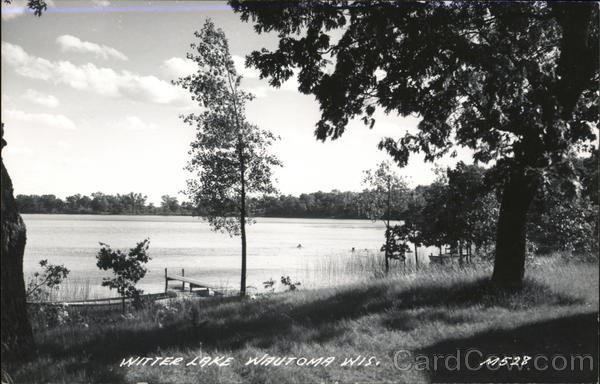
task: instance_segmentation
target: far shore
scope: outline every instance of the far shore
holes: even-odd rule
[[[115,213],[105,212],[101,213],[97,212],[62,212],[58,213],[50,212],[21,212],[21,215],[54,215],[75,216],[79,215],[98,216],[138,216],[142,217],[146,216],[155,217],[191,217],[202,218],[205,216],[199,216],[191,214],[169,214],[147,213]],[[325,216],[269,216],[262,215],[258,216],[252,216],[252,218],[273,218],[296,219],[319,219],[342,220],[360,220],[373,221],[369,219],[361,217],[347,217]]]

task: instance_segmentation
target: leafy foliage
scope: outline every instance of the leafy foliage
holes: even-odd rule
[[[262,195],[276,192],[272,182],[272,168],[281,164],[277,157],[269,153],[268,149],[276,138],[272,133],[248,122],[245,117],[245,105],[254,97],[240,88],[242,77],[237,74],[229,49],[228,41],[223,31],[215,26],[209,18],[200,31],[194,33],[198,41],[191,44],[191,52],[186,56],[197,64],[199,70],[191,75],[178,79],[175,83],[189,91],[202,109],[200,113],[183,116],[183,121],[196,128],[196,139],[191,143],[190,160],[186,169],[196,176],[187,182],[187,194],[199,211],[205,212],[205,217],[214,230],[241,236],[241,280],[240,295],[245,296],[246,288],[246,232],[245,228],[249,212],[247,206],[248,195],[255,194]]]
[[[363,185],[368,186],[361,195],[362,199],[363,210],[368,218],[372,220],[383,220],[386,226],[385,235],[385,242],[381,249],[384,253],[385,257],[385,266],[386,272],[389,271],[389,258],[402,258],[404,253],[403,245],[398,245],[394,238],[391,224],[392,216],[392,210],[397,214],[403,201],[407,188],[405,181],[393,170],[390,162],[381,162],[375,170],[368,170],[364,172]]]
[[[43,268],[42,272],[35,272],[28,282],[26,292],[26,298],[30,301],[44,301],[48,299],[50,289],[58,289],[60,285],[67,277],[70,272],[64,265],[58,265],[50,264],[46,258],[38,263]]]
[[[105,271],[110,269],[115,277],[103,279],[102,286],[107,286],[111,289],[116,289],[119,294],[124,297],[130,297],[137,300],[143,291],[136,288],[135,284],[146,275],[147,271],[144,265],[151,259],[148,252],[150,242],[148,238],[144,240],[128,251],[112,250],[108,244],[100,243],[101,247],[97,255],[97,267]]]
[[[281,282],[284,286],[288,287],[289,291],[295,291],[301,284],[299,281],[293,282],[291,278],[288,276],[281,276]]]
[[[368,170],[364,171],[363,186],[366,187],[361,195],[362,211],[370,220],[384,220],[388,226],[392,217],[397,217],[402,208],[405,203],[404,199],[408,188],[404,179],[395,172],[389,162],[381,162],[375,170]]]
[[[467,246],[486,247],[492,243],[494,237],[499,205],[497,198],[486,182],[485,171],[482,167],[472,165],[468,166],[460,162],[454,169],[438,170],[438,177],[433,183],[427,186],[419,186],[407,193],[405,206],[398,216],[403,219],[404,224],[391,227],[395,244],[399,247],[404,247],[408,242],[419,245],[434,246],[440,247],[446,245],[456,246],[460,243]]]
[[[318,140],[342,136],[349,121],[356,118],[373,128],[376,108],[404,116],[415,114],[421,118],[417,133],[407,132],[402,137],[382,139],[379,147],[390,153],[398,164],[407,165],[410,153],[421,152],[428,162],[454,151],[457,146],[471,148],[475,162],[494,163],[496,181],[503,191],[497,227],[493,280],[505,286],[521,286],[524,276],[527,212],[537,188],[549,171],[563,169],[570,152],[589,150],[596,135],[598,115],[599,46],[598,7],[593,3],[574,6],[563,3],[533,2],[507,5],[502,2],[443,3],[414,1],[361,0],[336,2],[305,0],[292,3],[279,3],[277,7],[261,7],[256,0],[230,0],[243,21],[252,21],[258,33],[278,33],[279,43],[275,50],[254,51],[246,60],[275,86],[279,86],[298,69],[299,91],[316,96],[322,112],[315,131]]]
[[[265,194],[274,193],[275,189],[272,184],[272,167],[280,165],[279,159],[268,153],[268,148],[276,138],[273,134],[250,123],[245,119],[244,112],[246,103],[252,99],[252,95],[240,88],[242,77],[237,74],[229,50],[228,42],[222,30],[215,27],[214,23],[208,19],[200,31],[194,34],[199,41],[191,44],[192,51],[186,56],[198,64],[198,71],[190,76],[178,79],[176,83],[192,93],[192,97],[202,108],[202,112],[183,116],[184,121],[197,129],[196,139],[191,145],[191,159],[187,167],[189,171],[195,173],[196,177],[188,181],[187,194],[195,205],[203,212],[213,228],[235,235],[240,234],[240,216],[246,203],[246,194],[258,193]]]
[[[37,16],[41,16],[43,12],[47,9],[47,2],[44,0],[28,0],[27,3],[27,8],[33,11],[34,15]],[[2,1],[6,4],[10,4],[14,1],[10,0],[4,0]]]
[[[456,145],[468,146],[475,151],[475,160],[486,162],[495,159],[508,163],[532,166],[544,166],[559,160],[572,144],[593,139],[592,125],[597,119],[597,99],[595,95],[598,65],[598,43],[597,7],[539,3],[522,3],[510,6],[500,3],[433,4],[414,1],[304,1],[280,4],[276,7],[261,7],[253,0],[234,0],[230,2],[244,21],[252,20],[258,33],[279,32],[280,43],[275,51],[254,51],[246,60],[276,87],[293,75],[293,67],[299,68],[299,90],[316,96],[323,112],[315,133],[319,139],[340,137],[350,120],[356,117],[373,126],[375,107],[405,115],[416,113],[422,118],[418,134],[407,133],[401,140],[387,139],[380,144],[401,164],[406,164],[410,152],[422,151],[428,161],[447,153]],[[339,39],[333,38],[334,29],[342,32]]]
[[[20,213],[55,213],[78,214],[118,214],[141,215],[192,215],[196,212],[190,202],[179,202],[176,196],[162,195],[160,207],[156,207],[151,203],[147,203],[147,196],[141,193],[118,194],[114,195],[95,192],[89,196],[78,194],[67,196],[64,200],[52,194],[38,195],[16,195],[16,202]]]
[[[538,193],[531,208],[528,231],[530,239],[536,243],[541,251],[559,250],[581,254],[597,254],[598,246],[598,210],[597,185],[593,186],[590,182],[595,176],[597,181],[597,164],[592,163],[589,159],[576,159],[572,162],[577,165],[575,172],[578,176],[579,183],[566,183],[559,173],[551,174]]]
[[[404,262],[406,259],[405,253],[411,250],[408,244],[409,238],[409,227],[405,225],[395,225],[390,227],[386,229],[386,243],[381,247],[381,251],[387,252],[390,259],[396,259]]]

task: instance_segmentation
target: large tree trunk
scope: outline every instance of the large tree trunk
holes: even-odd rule
[[[30,352],[33,348],[33,333],[27,316],[24,277],[23,272],[23,257],[26,240],[26,230],[25,225],[17,210],[13,194],[12,182],[4,165],[0,153],[1,171],[1,259],[1,331],[2,355],[11,358],[19,357]],[[4,147],[5,143],[3,137],[1,147]]]
[[[496,240],[496,253],[492,280],[499,285],[506,287],[520,287],[523,281],[526,250],[526,235],[527,213],[535,192],[535,183],[533,177],[526,175],[523,169],[517,169],[512,171],[504,187],[498,221]]]

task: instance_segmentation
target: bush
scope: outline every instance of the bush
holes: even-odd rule
[[[135,287],[135,284],[146,275],[147,269],[143,266],[152,258],[148,255],[149,239],[145,239],[127,252],[119,250],[113,251],[109,245],[104,243],[100,243],[101,248],[97,255],[97,265],[99,269],[106,270],[111,269],[115,277],[103,279],[102,286],[107,286],[111,289],[116,289],[119,294],[124,298],[129,297],[134,299],[134,304],[137,308],[141,306],[140,295],[144,292]]]
[[[64,265],[59,265],[49,264],[47,259],[45,259],[38,262],[43,269],[42,273],[36,271],[28,281],[26,291],[26,297],[28,301],[37,302],[48,301],[50,298],[52,289],[58,289],[60,285],[67,277],[70,272]]]

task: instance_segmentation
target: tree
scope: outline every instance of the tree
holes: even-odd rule
[[[404,224],[401,235],[405,235],[408,241],[412,242],[414,246],[415,267],[417,270],[419,266],[418,257],[418,247],[422,245],[422,229],[424,225],[422,211],[425,205],[425,201],[423,195],[423,186],[417,186],[408,193],[405,208],[399,216],[403,218]]]
[[[495,231],[495,223],[497,219],[497,201],[485,180],[485,169],[474,165],[467,165],[462,162],[458,162],[455,168],[446,170],[448,185],[448,192],[446,208],[446,215],[450,218],[447,223],[446,242],[458,248],[461,264],[463,255],[462,251],[464,247],[470,252],[472,243],[479,247],[489,242]]]
[[[0,203],[1,243],[1,298],[2,302],[1,321],[1,341],[3,354],[14,357],[29,353],[33,348],[33,335],[27,314],[25,285],[23,271],[23,257],[26,240],[26,227],[17,209],[13,193],[12,182],[4,165],[0,151],[1,173],[1,199]],[[1,150],[6,144],[4,137],[4,125],[1,123]]]
[[[446,207],[447,203],[448,189],[446,176],[438,173],[438,178],[431,184],[423,188],[423,193],[424,205],[421,210],[421,226],[420,230],[422,243],[428,246],[435,246],[440,248],[447,243],[447,229],[450,224]]]
[[[138,193],[131,192],[122,196],[122,201],[125,206],[125,212],[129,212],[131,215],[135,215],[141,212],[144,207],[146,202],[147,196]]]
[[[180,209],[180,206],[177,198],[176,197],[172,197],[168,195],[165,195],[161,196],[161,207],[166,214],[173,213],[178,213]]]
[[[147,270],[144,265],[151,259],[148,253],[149,243],[149,239],[145,239],[127,252],[119,250],[115,251],[111,249],[110,245],[100,242],[101,249],[96,256],[97,260],[97,267],[105,271],[111,269],[115,277],[103,279],[102,286],[107,286],[111,289],[116,289],[123,299],[123,313],[125,309],[125,297],[133,298],[134,304],[139,303],[140,295],[144,292],[135,287],[136,283],[146,275]]]
[[[597,163],[589,167],[586,161],[575,161],[577,170],[581,175],[581,184],[573,185],[564,181],[559,174],[554,174],[540,189],[535,198],[529,213],[528,238],[535,243],[539,251],[548,252],[555,250],[573,252],[582,255],[593,254],[592,258],[597,258],[598,240],[598,216],[597,193],[592,192],[598,185],[591,185],[590,181],[596,178],[597,184]]]
[[[1,259],[0,267],[1,273],[0,285],[1,309],[0,339],[2,352],[10,353],[13,358],[30,353],[34,348],[33,332],[27,314],[25,292],[25,286],[23,274],[23,256],[26,240],[26,227],[17,209],[13,192],[12,182],[2,160],[1,152],[6,144],[4,137],[4,126],[3,122],[0,126],[1,135],[0,158],[1,173],[0,194]],[[47,6],[44,0],[28,0],[28,6],[39,17]],[[12,0],[4,0],[4,4],[10,4]]]
[[[104,213],[109,211],[109,204],[107,196],[101,192],[96,192],[91,194],[92,198],[91,206],[93,211],[97,213]]]
[[[279,44],[276,50],[255,51],[247,59],[247,63],[259,69],[262,77],[268,77],[271,85],[279,86],[294,74],[293,68],[298,68],[299,91],[316,96],[322,111],[321,118],[316,125],[316,137],[322,140],[340,137],[351,119],[360,118],[372,127],[375,122],[374,115],[377,108],[402,115],[418,114],[421,118],[418,134],[407,133],[399,139],[389,138],[380,142],[380,148],[387,150],[400,165],[405,165],[411,152],[422,152],[430,162],[460,146],[472,148],[476,162],[495,162],[495,172],[502,194],[496,237],[496,256],[492,279],[501,286],[521,286],[524,270],[527,212],[536,190],[548,171],[565,161],[568,152],[594,139],[598,113],[597,85],[599,76],[598,7],[594,3],[534,2],[510,4],[499,2],[446,3],[410,1],[364,0],[334,2],[307,0],[265,7],[253,0],[230,0],[231,5],[244,21],[252,21],[258,33],[278,33]],[[565,179],[574,176],[565,172]]]
[[[246,103],[252,99],[252,95],[240,89],[241,76],[237,74],[229,49],[228,42],[222,30],[215,27],[211,20],[207,20],[201,30],[195,33],[198,42],[191,44],[192,51],[186,56],[198,64],[198,71],[194,74],[177,80],[176,83],[190,92],[203,110],[197,114],[190,114],[182,118],[186,122],[197,129],[196,139],[191,145],[191,159],[186,169],[196,174],[197,178],[188,180],[186,193],[198,208],[206,212],[206,218],[214,230],[225,231],[232,235],[241,235],[241,281],[240,294],[245,297],[246,285],[246,225],[248,216],[247,201],[249,194],[267,194],[276,192],[272,182],[272,167],[281,165],[279,160],[266,151],[275,139],[274,135],[251,124],[246,120],[244,111]]]
[[[368,218],[374,221],[379,220],[383,220],[385,227],[385,242],[383,247],[385,260],[385,271],[389,273],[389,259],[394,255],[392,249],[396,243],[393,239],[391,222],[392,218],[392,211],[397,214],[403,202],[404,195],[407,189],[405,181],[393,170],[390,162],[381,162],[378,166],[376,170],[370,170],[364,171],[363,185],[368,187],[363,194],[363,210]]]
[[[27,3],[27,8],[33,11],[34,15],[37,16],[41,16],[43,12],[47,9],[47,2],[44,0],[28,0]],[[6,4],[11,4],[13,0],[4,0],[2,1]]]

